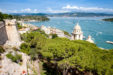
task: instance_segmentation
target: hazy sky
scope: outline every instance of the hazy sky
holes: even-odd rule
[[[4,12],[5,13],[39,13],[37,12],[41,13],[39,12],[54,13],[58,13],[69,12],[74,11],[89,12],[102,12],[113,13],[113,0],[0,0],[0,11]]]

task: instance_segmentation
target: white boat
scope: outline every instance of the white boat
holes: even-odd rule
[[[106,41],[106,43],[113,44],[113,42],[111,41]]]

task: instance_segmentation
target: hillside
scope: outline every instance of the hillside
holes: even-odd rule
[[[36,21],[48,21],[50,19],[45,16],[41,16],[33,15],[21,16],[22,15],[18,16],[16,15],[15,17],[15,15],[12,17],[18,20],[27,21],[35,20]]]
[[[13,15],[15,14],[12,14],[8,15],[10,14],[5,14],[0,12],[0,21],[3,21],[3,19],[15,19],[25,21],[35,20],[36,21],[48,21],[50,19],[48,18],[42,14],[39,15],[41,16],[35,15],[28,15],[24,16],[17,14]]]
[[[48,37],[43,31],[37,30],[38,31],[33,31],[29,33],[27,33],[22,35],[22,39],[26,42],[22,44],[21,43],[20,51],[25,53],[29,55],[33,61],[34,60],[39,59],[41,63],[42,71],[41,69],[41,74],[53,75],[54,72],[54,75],[88,75],[112,75],[113,73],[113,67],[112,69],[113,61],[113,50],[103,50],[99,48],[94,44],[81,40],[76,40],[72,41],[68,39],[64,38],[60,38],[56,37],[57,38],[49,39]]]
[[[47,16],[56,17],[61,17],[59,16],[66,17],[94,17],[107,16],[113,16],[113,14],[109,14],[101,13],[91,13],[79,12],[71,12],[73,13],[69,12],[71,13],[62,13],[50,14]]]
[[[106,18],[108,19],[103,19],[104,21],[108,21],[113,22],[113,18]]]
[[[12,15],[4,14],[0,12],[0,21],[3,21],[3,19],[13,19],[13,16]]]

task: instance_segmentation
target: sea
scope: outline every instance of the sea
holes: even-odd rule
[[[29,23],[35,25],[39,27],[42,25],[49,27],[48,26],[55,28],[56,28],[67,31],[68,32],[71,34],[73,30],[75,25],[78,23],[80,24],[78,25],[80,25],[83,32],[84,37],[87,39],[88,35],[91,35],[93,40],[94,40],[95,43],[98,47],[106,49],[113,49],[113,44],[109,44],[105,42],[108,41],[113,41],[113,22],[104,21],[101,19],[107,18],[111,18],[109,17],[49,17],[50,19],[49,21],[39,22],[26,22],[24,23]]]

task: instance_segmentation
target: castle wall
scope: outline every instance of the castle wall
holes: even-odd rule
[[[20,42],[20,37],[16,27],[16,25],[11,25],[13,26],[6,26],[7,35],[8,37],[8,41],[15,42]]]
[[[4,22],[1,21],[0,24],[0,45],[1,45],[5,44],[8,39],[8,38],[5,26]]]
[[[7,20],[3,20],[5,21],[6,31],[7,31],[8,41],[7,40],[6,45],[15,46],[19,46],[21,42],[20,36],[16,26],[16,20],[15,19],[11,20],[5,19]]]

